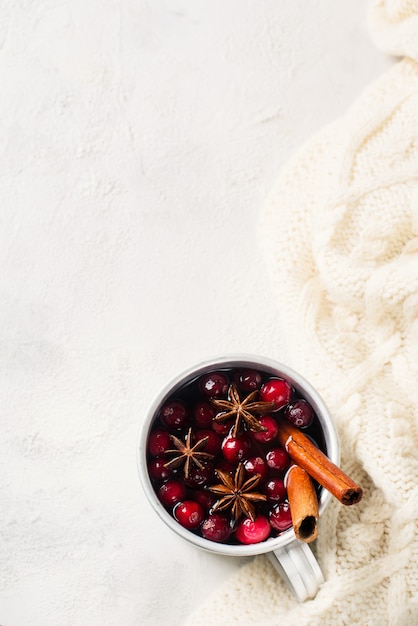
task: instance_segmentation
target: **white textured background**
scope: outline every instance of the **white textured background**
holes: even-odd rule
[[[181,369],[212,354],[235,351],[260,353],[285,360],[285,331],[275,324],[277,302],[273,302],[256,237],[257,214],[282,163],[313,132],[342,113],[357,94],[390,64],[368,41],[365,4],[360,0],[225,0],[1,0],[0,5],[1,276],[0,281],[0,438],[0,623],[5,626],[120,626],[176,624],[241,563],[197,551],[169,532],[154,515],[140,490],[135,463],[136,436],[144,411],[159,387]]]

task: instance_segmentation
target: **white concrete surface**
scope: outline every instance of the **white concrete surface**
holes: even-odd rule
[[[256,240],[256,216],[283,162],[311,133],[343,113],[355,96],[390,64],[370,43],[366,25],[366,5],[360,0],[259,0],[43,0],[6,0],[1,3],[0,44],[1,229],[0,332],[1,505],[0,510],[0,624],[6,626],[130,626],[177,625],[241,563],[198,552],[165,529],[146,502],[138,481],[135,462],[136,435],[144,412],[156,391],[178,370],[210,355],[232,351],[252,352],[286,360],[285,330],[276,327],[276,310]]]

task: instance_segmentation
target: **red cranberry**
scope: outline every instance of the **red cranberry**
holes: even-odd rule
[[[253,522],[250,518],[243,518],[238,524],[235,535],[238,541],[243,544],[251,544],[258,543],[267,539],[271,531],[271,527],[269,521],[263,515],[259,515]]]
[[[204,447],[200,450],[210,454],[217,455],[220,453],[221,447],[221,440],[220,436],[213,431],[214,430],[205,429],[203,430],[199,430],[195,432],[195,443],[206,437],[209,437]]]
[[[250,477],[256,475],[260,475],[262,480],[266,478],[268,473],[268,467],[264,459],[258,456],[259,457],[251,457],[247,459],[244,463],[244,467],[247,473]]]
[[[270,523],[273,528],[281,532],[286,530],[292,526],[292,521],[289,503],[287,500],[279,503],[270,511],[269,516]]]
[[[287,381],[281,378],[272,378],[262,385],[259,396],[260,396],[260,401],[267,402],[274,402],[274,411],[278,410],[290,402],[292,391],[292,387]]]
[[[223,440],[221,445],[222,453],[224,457],[228,462],[233,463],[237,463],[243,459],[247,456],[251,448],[251,443],[249,437],[245,435],[240,435],[236,437],[228,436]]]
[[[204,512],[200,504],[191,500],[185,500],[185,501],[178,503],[174,509],[173,514],[176,520],[184,527],[190,530],[197,529],[201,524],[204,518]]]
[[[204,488],[194,490],[193,495],[194,499],[202,506],[202,508],[208,511],[212,508],[218,498],[213,494]]]
[[[168,432],[160,429],[156,429],[150,433],[148,440],[148,449],[149,453],[153,456],[159,456],[163,454],[167,449],[172,449],[172,443]]]
[[[220,372],[213,372],[202,376],[199,382],[202,393],[206,396],[212,398],[217,398],[226,394],[228,390],[229,382],[228,377],[224,373]]]
[[[249,393],[258,389],[261,387],[262,379],[260,373],[255,370],[249,369],[239,370],[234,376],[234,381],[240,391]]]
[[[229,520],[224,516],[217,513],[210,515],[204,520],[201,528],[201,532],[204,538],[216,542],[225,542],[230,536],[232,531]]]
[[[287,452],[282,448],[272,448],[266,455],[266,461],[268,466],[272,469],[280,471],[285,471],[288,467],[290,463],[290,458]]]
[[[166,506],[172,506],[181,501],[185,499],[186,495],[186,489],[184,485],[180,482],[176,480],[169,480],[161,486],[158,491],[158,496],[161,502]]]
[[[188,478],[184,477],[184,482],[187,486],[191,488],[195,488],[203,486],[207,484],[214,476],[214,467],[212,463],[208,462],[204,463],[202,462],[203,467],[200,468],[194,465],[190,467]]]
[[[172,475],[172,470],[165,467],[165,463],[167,463],[167,460],[162,458],[156,458],[151,460],[148,466],[148,471],[151,478],[156,481],[163,481],[169,479]]]
[[[212,427],[212,421],[216,414],[216,410],[206,401],[202,400],[195,405],[193,409],[193,414],[194,422],[197,428],[206,429]]]
[[[213,421],[211,426],[214,431],[218,434],[224,436],[228,434],[231,429],[232,423],[232,421],[228,423],[221,423],[214,421]]]
[[[161,410],[161,420],[168,428],[175,429],[184,427],[188,421],[188,416],[186,407],[183,401],[175,399],[169,401],[164,404]]]
[[[303,399],[301,399],[294,402],[287,407],[286,408],[284,414],[288,420],[296,426],[300,428],[304,428],[310,426],[312,422],[314,417],[314,413],[312,408],[308,402]]]
[[[278,431],[278,425],[276,421],[271,415],[265,415],[258,418],[260,423],[265,429],[264,431],[256,432],[251,433],[252,437],[257,441],[261,443],[267,443],[275,439],[277,435]]]
[[[285,500],[287,493],[285,488],[284,483],[281,479],[275,478],[271,478],[266,484],[264,488],[264,492],[267,497],[269,501],[276,501]]]

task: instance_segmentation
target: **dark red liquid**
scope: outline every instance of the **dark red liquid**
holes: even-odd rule
[[[267,468],[253,490],[266,496],[268,500],[254,503],[256,517],[263,516],[269,519],[277,511],[278,503],[282,502],[285,510],[287,505],[287,493],[276,486],[284,479],[287,468],[278,463],[272,463],[268,453],[280,447],[277,438],[264,443],[261,437],[255,437],[245,421],[241,421],[237,436],[242,444],[242,453],[239,440],[236,449],[224,441],[231,437],[235,422],[234,418],[227,422],[226,434],[219,434],[219,424],[209,420],[206,413],[204,418],[198,408],[203,401],[214,407],[214,417],[222,411],[213,405],[213,399],[228,399],[228,390],[218,382],[224,378],[238,385],[242,381],[239,393],[241,400],[258,389],[267,381],[273,378],[280,378],[258,368],[253,370],[253,377],[247,367],[244,376],[239,376],[243,368],[218,368],[212,371],[222,376],[214,376],[214,397],[207,396],[211,386],[207,381],[208,373],[189,382],[165,399],[155,417],[150,430],[147,461],[152,484],[157,496],[174,519],[181,523],[180,506],[177,501],[171,506],[169,497],[162,498],[160,494],[165,492],[163,486],[168,480],[180,483],[184,489],[177,489],[185,494],[183,499],[191,509],[195,501],[204,512],[202,523],[189,531],[209,539],[235,544],[240,543],[235,534],[238,524],[245,519],[245,514],[235,523],[230,509],[214,513],[213,506],[222,497],[211,492],[210,487],[221,483],[215,469],[230,471],[234,477],[238,464],[257,457],[263,459]],[[185,465],[179,461],[178,467],[170,465],[168,473],[155,471],[155,467],[168,463],[180,454],[168,453],[166,449],[177,450],[173,437],[184,442],[191,427],[193,445],[204,436],[210,434],[207,443],[199,450],[204,453],[206,445],[213,458],[200,458],[203,469],[190,462],[189,476],[185,478]],[[312,424],[303,430],[326,455],[327,451],[322,430],[315,412]],[[185,418],[168,420],[165,406],[176,406],[179,399],[179,405],[185,407]],[[273,524],[270,530],[270,537],[275,537],[285,530],[280,524]],[[276,411],[269,411],[268,415],[274,418],[285,415],[287,404]],[[304,398],[293,386],[289,404]],[[245,481],[255,474],[245,472]],[[213,519],[217,519],[217,528],[213,531]],[[226,523],[230,528],[230,533],[223,530]],[[161,436],[165,431],[170,437]],[[202,433],[202,420],[205,428]]]

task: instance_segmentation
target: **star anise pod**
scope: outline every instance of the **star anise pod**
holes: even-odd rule
[[[208,436],[204,437],[192,445],[192,429],[189,428],[185,441],[180,440],[178,437],[170,434],[170,438],[176,449],[165,450],[165,454],[175,454],[176,456],[165,464],[164,467],[171,469],[177,468],[184,464],[184,474],[187,479],[189,476],[190,466],[193,462],[199,469],[203,469],[204,465],[201,463],[201,459],[210,459],[214,458],[214,455],[200,450],[206,445],[209,438]]]
[[[212,511],[223,511],[231,508],[232,518],[235,523],[243,514],[254,522],[255,516],[255,508],[252,502],[264,501],[267,499],[265,495],[252,491],[259,483],[261,476],[257,474],[245,480],[245,470],[243,464],[239,463],[233,478],[229,473],[216,469],[217,474],[222,483],[208,488],[212,492],[223,497],[214,504]]]
[[[232,435],[235,437],[239,430],[242,421],[245,421],[251,431],[260,432],[266,430],[260,423],[255,414],[264,414],[271,410],[274,406],[274,402],[268,402],[254,401],[258,394],[257,390],[252,392],[241,401],[238,390],[235,384],[231,384],[228,391],[228,400],[217,399],[213,399],[212,403],[218,408],[223,410],[214,417],[215,422],[222,423],[234,417],[235,417],[235,423]]]

